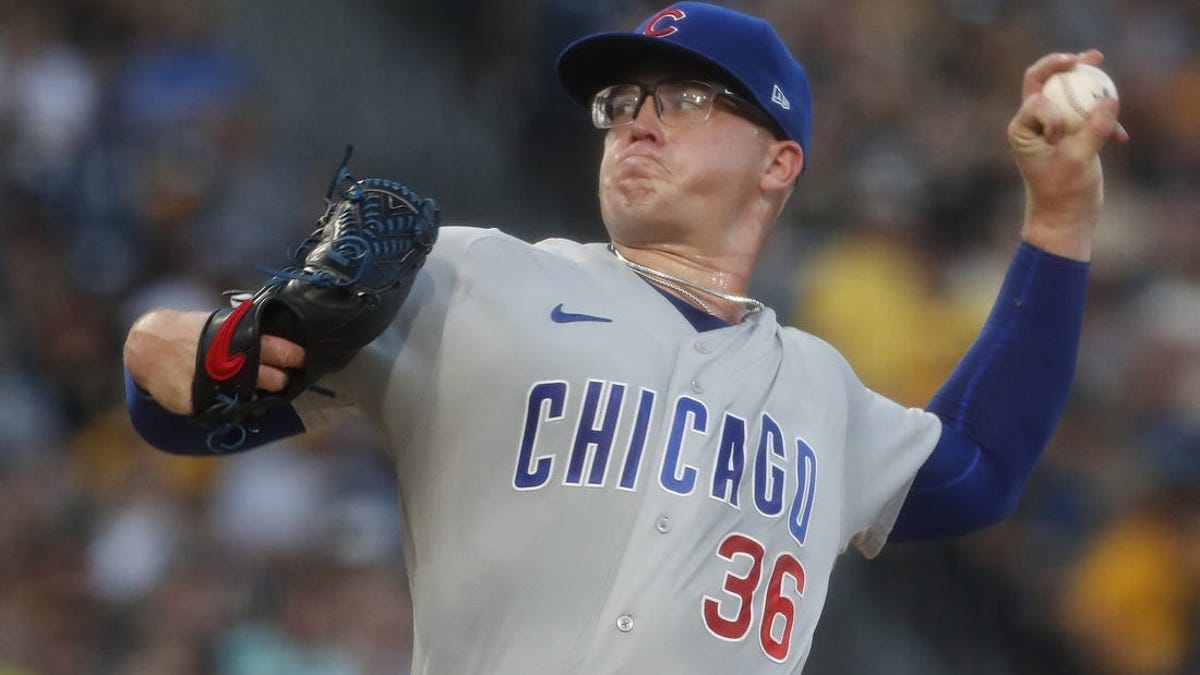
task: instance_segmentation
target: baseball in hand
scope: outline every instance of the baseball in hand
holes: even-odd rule
[[[1101,100],[1107,98],[1117,98],[1117,92],[1113,81],[1103,70],[1087,64],[1079,63],[1070,70],[1056,73],[1048,78],[1041,92],[1052,100],[1061,110],[1065,118],[1067,131],[1072,132],[1079,128],[1087,114]]]

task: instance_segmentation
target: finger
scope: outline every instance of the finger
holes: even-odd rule
[[[1111,98],[1099,101],[1091,114],[1092,117],[1100,116],[1095,128],[1097,134],[1109,133],[1104,138],[1119,143],[1124,143],[1130,140],[1129,133],[1119,120],[1120,103],[1118,98]]]
[[[1067,132],[1067,123],[1063,112],[1052,100],[1039,93],[1027,98],[1018,111],[1010,128],[1010,135],[1016,140],[1032,140],[1038,135],[1047,143],[1054,146]]]
[[[1079,62],[1094,66],[1100,66],[1104,61],[1104,57],[1103,53],[1096,49],[1088,49],[1076,54],[1079,58]]]
[[[263,335],[260,344],[260,363],[278,368],[302,368],[305,360],[305,351],[302,346],[282,338],[271,335]]]
[[[270,366],[260,364],[258,371],[258,377],[256,385],[257,389],[273,392],[281,392],[287,385],[289,380],[289,376],[286,371]]]
[[[1022,88],[1022,99],[1027,98],[1033,94],[1040,93],[1046,82],[1055,73],[1069,70],[1079,63],[1086,63],[1090,65],[1098,65],[1103,62],[1104,56],[1099,50],[1089,49],[1078,53],[1059,52],[1048,54],[1042,57],[1025,71]]]
[[[1047,80],[1053,74],[1071,69],[1077,63],[1079,58],[1078,54],[1059,52],[1043,56],[1025,70],[1022,86],[1022,98],[1024,99],[1041,92]]]
[[[1115,98],[1107,98],[1098,102],[1088,115],[1084,122],[1087,137],[1091,139],[1091,147],[1097,151],[1109,140],[1124,142],[1128,140],[1128,134],[1116,119],[1119,113],[1119,101]]]
[[[1124,143],[1129,142],[1130,136],[1125,127],[1119,122],[1117,122],[1113,137],[1113,140],[1118,143]]]

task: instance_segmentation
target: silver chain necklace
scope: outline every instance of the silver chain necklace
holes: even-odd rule
[[[647,280],[667,287],[678,292],[697,305],[708,314],[715,314],[709,305],[705,302],[693,291],[717,298],[741,306],[744,312],[743,316],[761,312],[766,305],[757,299],[727,293],[698,284],[682,278],[626,259],[611,243],[608,248],[618,259],[633,271]]]

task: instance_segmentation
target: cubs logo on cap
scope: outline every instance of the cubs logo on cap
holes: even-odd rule
[[[798,143],[807,155],[811,131],[811,94],[807,76],[770,23],[763,19],[711,4],[689,1],[676,3],[653,14],[640,24],[636,30],[598,33],[574,41],[560,53],[557,64],[558,76],[570,95],[581,104],[588,105],[596,92],[625,76],[633,65],[649,60],[698,65],[727,80],[725,84],[754,102],[776,122],[788,138]]]
[[[648,19],[643,25],[642,33],[654,37],[664,37],[674,34],[678,29],[673,23],[686,18],[686,13],[682,10],[676,7],[672,7],[662,10]]]

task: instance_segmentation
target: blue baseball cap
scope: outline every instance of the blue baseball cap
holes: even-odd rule
[[[684,1],[676,3],[650,16],[633,32],[603,32],[581,38],[568,45],[557,58],[558,77],[573,98],[587,106],[597,91],[614,83],[636,64],[648,59],[664,59],[697,65],[729,78],[726,84],[755,103],[776,122],[787,138],[798,143],[807,155],[811,131],[812,101],[807,75],[768,21],[726,8],[699,2]]]

